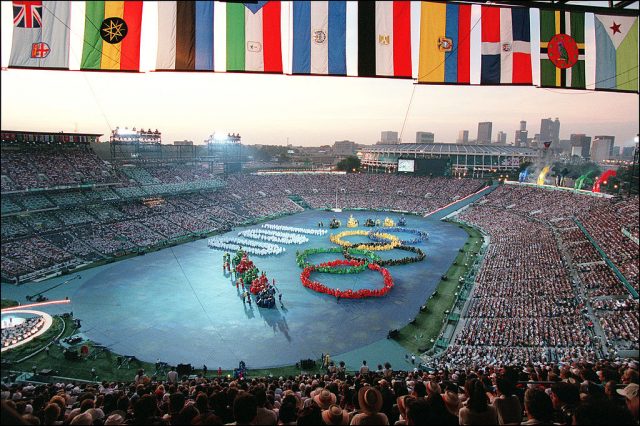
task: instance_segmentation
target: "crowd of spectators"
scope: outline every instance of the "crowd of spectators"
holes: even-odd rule
[[[376,424],[384,425],[461,424],[613,424],[632,425],[638,422],[638,367],[636,361],[591,362],[524,364],[501,367],[482,365],[466,368],[449,368],[443,365],[420,366],[411,371],[396,371],[387,363],[376,371],[362,368],[354,373],[331,365],[324,373],[279,377],[232,378],[219,375],[178,377],[173,368],[165,377],[148,377],[141,369],[131,382],[99,382],[84,384],[62,382],[49,384],[27,383],[3,384],[1,393],[3,424],[73,424],[86,425],[135,424],[172,425],[176,424],[345,425]]]
[[[592,297],[603,296],[608,296],[625,295],[629,293],[611,269],[605,263],[601,262],[595,264],[581,265],[577,267],[578,273],[581,281]]]
[[[45,324],[45,319],[41,316],[37,316],[35,317],[27,318],[22,322],[14,324],[3,324],[1,331],[1,339],[3,347],[14,345],[36,334]]]
[[[114,170],[108,166],[87,146],[69,144],[66,148],[44,146],[40,147],[32,146],[25,150],[2,150],[1,174],[7,178],[2,181],[2,192],[75,185],[90,183],[95,184],[120,182],[120,178]]]
[[[587,305],[591,304],[607,338],[606,345],[619,350],[637,348],[638,312],[628,309],[611,309],[617,305],[607,302],[611,297],[624,298],[630,294],[577,224],[575,218],[590,210],[594,215],[605,206],[625,205],[623,211],[634,214],[627,203],[564,192],[504,185],[460,214],[459,218],[484,230],[490,242],[481,267],[476,275],[472,297],[463,316],[463,324],[444,357],[457,363],[490,362],[508,363],[515,362],[560,360],[565,361],[576,357],[594,360],[601,356],[605,348],[595,335],[593,317],[588,315]],[[631,241],[618,230],[618,243]],[[630,218],[617,217],[619,225]],[[601,217],[604,224],[613,220]],[[638,249],[635,245],[636,264]]]

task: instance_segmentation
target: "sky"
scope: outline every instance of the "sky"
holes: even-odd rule
[[[0,18],[1,42],[1,129],[101,133],[106,141],[111,130],[120,127],[156,128],[163,132],[163,143],[187,139],[199,144],[213,133],[240,133],[243,144],[253,144],[318,146],[348,139],[363,144],[372,144],[379,140],[381,131],[398,131],[404,142],[415,142],[416,131],[434,132],[436,142],[456,142],[459,130],[469,130],[469,139],[476,138],[478,121],[493,121],[493,139],[499,131],[507,132],[507,143],[512,143],[521,119],[526,121],[530,137],[539,132],[541,118],[558,117],[561,123],[560,139],[568,139],[571,133],[584,133],[590,136],[615,135],[615,145],[630,146],[639,132],[638,94],[518,87],[454,86],[416,85],[409,79],[303,76],[225,73],[149,72],[154,67],[156,51],[157,11],[155,2],[144,2],[141,73],[91,72],[7,69],[12,37],[12,3],[2,1]],[[83,2],[74,2],[72,9],[71,38],[71,68],[78,70],[81,55],[83,26]],[[534,82],[538,76],[537,46],[532,43]],[[478,56],[472,62],[472,82],[479,79]],[[355,58],[355,42],[348,33],[348,57]],[[531,24],[532,40],[537,32],[537,15],[533,14]],[[287,26],[283,20],[283,45],[289,41]],[[355,61],[348,58],[348,73],[353,75]],[[416,71],[418,43],[414,43],[413,55]],[[587,14],[587,27],[593,24],[593,15]],[[414,2],[412,12],[420,11],[418,2]],[[413,34],[417,37],[418,25],[413,25]],[[417,23],[418,13],[413,13],[413,23]],[[216,70],[225,66],[216,60]],[[348,9],[348,20],[354,16]],[[283,59],[287,64],[286,48]],[[476,30],[472,37],[480,37]]]

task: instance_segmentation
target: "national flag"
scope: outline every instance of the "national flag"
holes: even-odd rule
[[[161,70],[214,70],[214,1],[160,1],[158,5],[158,47],[156,69]]]
[[[42,25],[42,1],[13,1],[13,6],[14,26],[21,28],[40,28]]]
[[[596,89],[608,89],[626,91],[638,91],[638,16],[596,15],[595,20],[596,50]]]
[[[69,69],[69,37],[70,1],[13,1],[13,32],[12,47],[9,62],[9,67],[40,68],[52,68]]]
[[[226,3],[226,67],[227,71],[244,71],[282,73],[281,30],[281,1],[259,1],[255,3],[242,4],[238,3]]]
[[[585,21],[583,12],[565,12],[549,10],[540,10],[540,86],[547,87],[585,88]]]
[[[411,47],[411,6],[409,1],[358,1],[358,75],[366,77],[378,76],[401,77],[411,78],[412,74]]]
[[[471,5],[444,3],[421,2],[421,9],[420,47],[418,81],[429,83],[451,83],[470,84],[470,41],[471,19]]]
[[[292,74],[299,74],[346,75],[346,1],[294,1],[293,6],[293,35]]]
[[[481,6],[481,13],[481,84],[532,84],[531,54],[530,47],[530,17],[528,8],[504,8],[488,6]]]
[[[141,22],[143,5],[143,1],[87,1],[86,6],[84,40],[81,69],[104,70],[122,70],[135,71],[139,70]]]

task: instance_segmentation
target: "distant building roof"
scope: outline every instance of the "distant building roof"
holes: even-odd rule
[[[418,144],[413,143],[409,144],[395,144],[375,145],[364,147],[362,152],[381,153],[392,153],[400,155],[407,154],[443,154],[447,155],[472,154],[499,155],[537,156],[537,153],[532,149],[524,147],[488,145],[462,144],[437,143],[423,144]]]

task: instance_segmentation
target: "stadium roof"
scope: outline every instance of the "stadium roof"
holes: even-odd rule
[[[454,144],[448,143],[418,144],[412,142],[407,144],[384,144],[368,146],[363,148],[363,152],[376,153],[391,153],[401,155],[406,154],[410,155],[417,154],[437,154],[462,155],[466,154],[471,155],[488,155],[537,156],[536,152],[532,148],[497,145]]]

